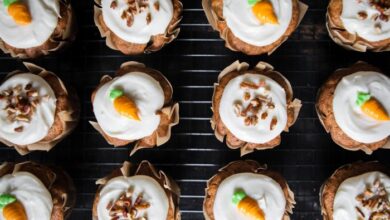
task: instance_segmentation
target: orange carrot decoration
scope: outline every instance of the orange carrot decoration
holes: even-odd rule
[[[380,102],[369,94],[369,93],[362,92],[358,92],[356,103],[361,109],[364,114],[369,117],[376,120],[381,121],[389,121],[390,119],[389,115],[386,110]]]
[[[31,15],[29,11],[28,6],[24,3],[18,0],[4,0],[3,2],[6,7],[8,7],[8,13],[13,19],[17,24],[21,25],[25,25],[30,24],[32,20]]]
[[[27,216],[25,210],[23,206],[14,196],[7,194],[3,194],[1,195],[0,196],[0,208],[2,208],[2,210],[3,216],[5,220],[27,220]]]
[[[278,24],[278,20],[276,15],[274,11],[272,3],[268,0],[248,0],[248,2],[252,7],[252,11],[261,24],[268,24],[266,23],[273,24]]]
[[[263,211],[259,206],[257,201],[250,197],[246,195],[246,193],[240,190],[241,191],[236,191],[233,196],[232,201],[237,207],[240,212],[253,220],[265,220],[265,215]]]
[[[114,107],[117,112],[121,115],[134,120],[139,121],[140,121],[140,118],[138,114],[139,111],[136,105],[133,100],[132,100],[128,97],[124,95],[122,90],[114,89],[110,92],[110,97],[113,101]]]

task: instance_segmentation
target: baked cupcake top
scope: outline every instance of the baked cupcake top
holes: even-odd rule
[[[57,100],[54,92],[50,85],[40,76],[32,73],[23,73],[19,74],[15,74],[2,83],[0,87],[0,93],[1,97],[0,102],[0,137],[16,145],[28,145],[42,140],[48,133],[54,122]]]
[[[368,220],[373,219],[390,219],[390,177],[381,172],[375,171],[370,171],[357,176],[351,177],[343,181],[339,186],[334,199],[333,212],[333,220],[356,219]]]
[[[7,174],[1,177],[0,178],[0,204],[1,212],[0,219],[14,219],[7,216],[16,215],[23,218],[20,219],[36,220],[40,219],[47,220],[51,219],[51,217],[53,206],[52,198],[50,193],[43,183],[34,175],[28,172],[18,172],[11,174]]]
[[[156,129],[160,122],[160,115],[156,114],[164,105],[164,92],[158,81],[146,73],[140,72],[129,72],[114,79],[100,87],[97,91],[93,103],[94,111],[97,121],[104,132],[110,136],[124,140],[136,140],[151,135]]]
[[[373,71],[359,71],[343,77],[337,85],[334,93],[333,104],[333,110],[335,119],[338,125],[350,138],[363,143],[373,143],[387,138],[390,134],[390,119],[389,115],[390,109],[390,102],[388,102],[388,97],[390,97],[390,79],[381,73]]]
[[[223,0],[223,14],[228,26],[236,37],[247,43],[257,46],[265,46],[276,42],[280,37],[284,35],[291,22],[293,11],[293,5],[292,0],[245,0],[241,1],[231,0]]]
[[[219,112],[221,119],[225,126],[238,138],[244,141],[252,143],[265,143],[277,137],[285,129],[287,122],[287,108],[286,93],[283,87],[279,85],[276,81],[264,75],[249,73],[245,73],[232,79],[227,83],[220,101]]]
[[[133,208],[137,209],[136,217],[139,218],[146,217],[151,220],[158,219],[166,219],[169,207],[169,201],[165,192],[158,182],[151,177],[142,175],[136,175],[138,176],[126,177],[122,176],[116,177],[108,181],[100,193],[100,199],[97,207],[98,213],[98,218],[102,220],[112,220],[112,214],[117,212],[119,217],[122,210],[125,210],[125,207],[117,207],[113,204],[129,201]]]
[[[342,11],[340,17],[346,30],[352,34],[356,34],[368,41],[372,42],[385,40],[390,38],[390,11],[390,5],[389,1],[367,0],[343,0]]]
[[[117,36],[126,41],[139,44],[144,44],[149,42],[152,36],[162,34],[164,34],[173,16],[173,5],[172,0],[145,0],[141,1],[135,0],[131,1],[125,0],[102,0],[101,2],[104,21],[108,28],[112,30]]]
[[[40,46],[48,40],[57,26],[58,20],[60,16],[60,4],[58,0],[28,0],[24,1],[18,0],[0,0],[0,38],[9,45],[16,48],[28,48]]]

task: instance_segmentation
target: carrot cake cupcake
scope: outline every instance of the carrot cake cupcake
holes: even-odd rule
[[[77,124],[79,117],[79,104],[76,94],[68,92],[62,81],[53,73],[31,63],[24,63],[28,71],[22,71],[18,70],[9,74],[0,85],[0,141],[7,145],[16,149],[19,153],[23,155],[35,150],[49,151],[53,147],[74,129]]]
[[[359,163],[350,164],[343,166],[336,170],[330,178],[326,181],[322,187],[320,195],[320,199],[324,220],[344,220],[348,219],[371,220],[386,220],[390,219],[390,170],[377,162],[357,162]]]
[[[127,55],[146,53],[157,51],[161,49],[166,44],[174,40],[178,36],[180,29],[177,27],[181,19],[181,15],[183,7],[180,0],[95,0],[96,5],[94,19],[102,37],[105,37],[107,46],[114,50],[118,50]]]
[[[204,215],[206,220],[231,220],[242,219],[273,220],[288,220],[295,203],[294,196],[287,183],[281,175],[276,172],[268,170],[266,165],[260,165],[255,161],[247,160],[245,161],[235,161],[220,169],[217,174],[212,177],[207,183],[206,194],[203,206]]]
[[[302,103],[297,99],[293,99],[293,93],[292,88],[288,80],[278,72],[274,71],[270,64],[263,62],[259,62],[254,69],[250,69],[248,64],[237,61],[223,70],[219,75],[217,84],[215,84],[212,106],[213,114],[211,124],[216,136],[222,143],[225,138],[228,147],[234,149],[241,148],[241,155],[253,152],[256,149],[260,150],[272,148],[279,145],[281,141],[280,135],[282,131],[288,131],[289,127],[293,125],[298,115]]]
[[[330,133],[333,140],[342,147],[349,150],[362,150],[369,154],[381,147],[388,148],[390,132],[390,119],[389,115],[390,109],[390,102],[388,101],[390,96],[390,78],[383,74],[380,69],[363,62],[358,62],[350,67],[338,70],[333,74],[329,78],[319,90],[316,106],[318,115],[326,131]]]
[[[240,1],[234,0],[203,0],[203,8],[211,25],[220,33],[220,37],[226,41],[226,47],[234,51],[240,51],[249,55],[255,55],[272,52],[291,35],[293,31],[297,28],[298,24],[306,9],[300,9],[300,3],[296,0],[244,0]]]
[[[94,112],[97,122],[90,122],[94,128],[102,134],[109,144],[116,146],[123,146],[133,142],[136,142],[131,154],[142,148],[150,148],[161,145],[169,140],[171,133],[171,127],[177,124],[179,120],[178,104],[172,101],[173,88],[167,79],[158,71],[148,68],[143,64],[135,62],[127,62],[121,65],[114,78],[107,76],[103,77],[99,85],[92,94],[92,102]]]
[[[110,175],[97,181],[99,187],[95,195],[92,213],[92,220],[132,219],[168,220],[179,220],[180,216],[178,204],[179,200],[180,190],[174,181],[163,172],[158,170],[147,161],[142,161],[137,167],[126,161],[121,168],[113,171]]]
[[[369,51],[373,51],[377,52],[390,50],[390,0],[331,0],[328,7],[327,20],[327,28],[332,39],[338,44],[346,48],[362,52]]]
[[[74,39],[74,19],[70,1],[66,0],[0,0],[0,49],[14,57],[25,58],[35,58],[42,55],[46,55],[61,48]]]
[[[69,217],[75,202],[75,188],[71,179],[63,170],[55,167],[49,167],[32,162],[18,163],[20,164],[8,163],[3,163],[0,167],[0,219],[11,220],[62,220]]]

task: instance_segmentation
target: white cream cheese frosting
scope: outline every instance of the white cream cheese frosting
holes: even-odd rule
[[[144,210],[137,214],[139,216],[147,216],[147,219],[152,220],[166,220],[167,218],[169,207],[169,201],[167,196],[164,190],[158,182],[152,178],[148,176],[140,175],[136,175],[138,176],[126,177],[122,176],[113,178],[104,186],[99,195],[99,201],[97,207],[98,216],[99,220],[110,220],[113,218],[109,216],[109,211],[107,208],[110,203],[114,202],[120,198],[120,196],[127,192],[130,187],[133,190],[132,203],[134,203],[137,196],[138,195],[142,194],[144,201],[150,204],[150,207]]]
[[[270,0],[273,6],[279,24],[260,24],[256,17],[252,11],[252,7],[247,0],[223,0],[223,16],[226,21],[228,26],[236,37],[249,44],[257,46],[264,46],[272,44],[280,38],[286,31],[292,19],[292,0]]]
[[[373,20],[373,16],[379,16],[380,12],[375,8],[373,8],[368,0],[363,0],[359,1],[355,0],[343,0],[343,8],[342,13],[340,17],[343,23],[344,28],[351,34],[356,34],[365,39],[372,42],[378,41],[385,40],[390,38],[390,22],[378,18]],[[368,16],[364,20],[359,16],[359,12],[364,13]],[[378,32],[376,25],[379,25],[381,30]]]
[[[16,24],[12,17],[8,14],[7,7],[2,3],[6,0],[0,0],[0,38],[8,44],[16,48],[27,48],[36,47],[41,45],[47,41],[54,31],[57,25],[60,15],[60,11],[59,0],[23,0],[27,3],[32,19],[31,23],[27,25],[23,26]]]
[[[13,121],[8,118],[8,112],[4,110],[7,106],[7,100],[4,98],[0,100],[0,137],[14,144],[21,145],[26,145],[38,142],[46,136],[54,122],[56,107],[56,96],[50,85],[41,77],[35,74],[27,73],[20,74],[17,74],[7,79],[0,87],[0,92],[7,90],[11,90],[18,85],[24,88],[29,84],[38,92],[38,97],[40,97],[40,102],[37,104],[29,122],[21,121]],[[15,129],[21,126],[23,127],[23,131],[16,132]],[[26,95],[24,90],[21,95]]]
[[[387,138],[390,134],[390,121],[381,122],[367,117],[356,103],[357,96],[358,92],[368,92],[380,102],[389,114],[390,112],[390,102],[388,101],[390,96],[390,79],[384,75],[377,72],[367,71],[360,71],[342,78],[342,79],[338,84],[334,93],[333,104],[333,110],[336,122],[341,129],[351,138],[362,143],[373,143]]]
[[[120,38],[128,42],[143,44],[150,42],[151,37],[160,34],[164,34],[173,16],[173,7],[172,0],[147,0],[148,5],[147,9],[133,16],[133,24],[129,27],[126,20],[121,17],[124,11],[128,10],[129,6],[126,0],[102,0],[101,2],[104,22],[111,31]],[[113,1],[116,1],[116,7],[113,8],[111,5]],[[150,13],[150,23],[147,22],[148,13]],[[137,2],[142,2],[138,0],[134,0]],[[154,6],[158,4],[158,7]]]
[[[361,206],[356,197],[361,194],[366,190],[368,186],[372,185],[375,181],[379,179],[384,186],[387,192],[388,199],[390,199],[390,178],[383,173],[379,172],[369,172],[361,175],[349,178],[342,182],[339,187],[335,196],[333,207],[333,220],[345,220],[360,219],[356,207],[359,207],[366,217],[361,220],[369,220],[370,215],[369,211]]]
[[[157,80],[145,73],[139,72],[131,72],[114,79],[100,87],[97,91],[93,103],[94,112],[98,123],[104,132],[110,136],[113,137],[124,140],[137,140],[150,135],[156,130],[160,122],[160,115],[156,114],[164,106],[164,92]],[[114,89],[119,89],[123,90],[124,94],[132,99],[135,103],[139,111],[140,121],[130,119],[119,114],[115,109],[112,101],[109,96],[110,92]]]
[[[19,202],[21,202],[25,209],[28,220],[50,220],[53,207],[52,197],[50,193],[40,180],[35,176],[30,173],[26,172],[19,172],[12,174],[8,174],[0,178],[0,194],[10,194],[16,197]],[[0,220],[5,220],[5,219],[1,211]]]
[[[287,122],[287,115],[286,92],[278,83],[270,78],[263,75],[246,73],[230,80],[225,87],[220,101],[219,112],[222,121],[232,134],[241,140],[251,143],[265,143],[275,138],[285,129]],[[238,117],[235,111],[234,105],[237,103],[242,102],[244,109],[251,103],[251,98],[244,102],[243,97],[247,91],[251,97],[261,96],[265,96],[271,100],[274,104],[275,108],[271,110],[267,109],[263,106],[259,113],[267,112],[268,115],[266,119],[260,119],[261,115],[258,115],[259,119],[257,124],[253,126],[247,126],[244,119],[242,117]],[[241,82],[251,82],[255,84],[259,83],[262,79],[269,89],[268,93],[264,88],[246,90],[240,87]],[[274,129],[270,130],[270,125],[273,118],[278,119]]]
[[[261,174],[245,173],[238,174],[235,174],[222,181],[218,188],[215,198],[213,209],[215,220],[251,220],[241,213],[240,213],[236,205],[232,203],[233,196],[236,190],[242,190],[250,197],[258,201],[259,206],[263,211],[267,220],[281,220],[284,215],[286,205],[286,201],[283,190],[279,184],[276,181],[269,177]]]

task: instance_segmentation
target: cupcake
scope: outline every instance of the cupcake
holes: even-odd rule
[[[123,54],[130,55],[154,52],[159,50],[166,44],[174,40],[178,35],[180,31],[178,25],[181,19],[181,15],[183,8],[182,3],[178,0],[95,0],[94,17],[95,23],[99,30],[102,37],[105,37],[107,46],[114,50],[120,50]]]
[[[326,18],[328,31],[331,38],[338,44],[348,49],[354,50],[362,52],[371,51],[377,52],[390,50],[390,1],[386,0],[331,0],[329,4]]]
[[[92,215],[92,220],[130,219],[150,219],[179,220],[180,216],[178,204],[179,200],[180,190],[173,180],[166,176],[164,172],[158,170],[147,161],[142,161],[137,167],[126,161],[121,168],[113,171],[110,175],[97,181],[99,187],[95,195],[93,206]]]
[[[220,169],[217,174],[212,177],[207,183],[206,194],[203,207],[204,216],[206,220],[234,220],[238,219],[277,220],[289,220],[295,203],[294,196],[287,183],[281,175],[276,172],[268,170],[266,165],[260,165],[255,161],[247,160],[245,161],[235,161]]]
[[[377,68],[363,62],[359,62],[348,68],[336,70],[319,90],[317,99],[316,108],[319,118],[327,132],[331,134],[332,139],[339,145],[348,150],[362,150],[368,154],[380,148],[388,148],[390,132],[390,119],[389,115],[390,109],[390,102],[388,101],[390,96],[390,78],[386,76]]]
[[[300,100],[296,99],[293,100],[293,93],[292,88],[288,80],[278,72],[274,71],[270,64],[263,62],[259,62],[254,69],[248,70],[249,66],[247,63],[242,63],[236,61],[220,73],[218,77],[218,82],[214,87],[214,91],[212,103],[213,116],[211,122],[212,127],[218,140],[222,142],[226,139],[227,146],[232,149],[241,148],[241,156],[254,151],[254,150],[269,149],[279,145],[281,141],[280,135],[282,131],[288,131],[289,127],[295,123],[301,106]]]
[[[71,212],[75,202],[75,188],[71,179],[63,170],[55,167],[49,167],[32,162],[26,162],[17,164],[11,163],[3,163],[0,167],[0,219],[11,220],[62,220],[68,218]]]
[[[9,74],[0,85],[0,141],[8,146],[13,147],[21,154],[23,155],[35,150],[49,151],[53,147],[71,132],[77,124],[79,117],[79,104],[76,94],[69,92],[61,80],[53,73],[31,63],[24,63],[28,71],[17,70]]]
[[[297,27],[308,6],[302,4],[296,0],[244,0],[240,1],[234,0],[203,0],[203,8],[212,27],[220,33],[220,37],[226,42],[226,47],[234,51],[240,51],[249,55],[257,55],[266,53],[270,54],[288,38]]]
[[[390,170],[377,162],[357,162],[359,163],[350,164],[343,166],[336,170],[333,174],[323,185],[321,189],[320,198],[322,213],[324,220],[343,220],[347,219],[370,220],[386,220],[390,219]]]
[[[133,142],[136,142],[131,155],[141,148],[151,148],[162,145],[169,140],[171,133],[171,127],[179,123],[179,108],[178,104],[172,101],[173,88],[167,79],[158,71],[148,68],[143,64],[135,62],[127,62],[122,64],[115,77],[103,76],[99,85],[92,94],[92,101],[93,109],[97,122],[90,122],[95,129],[100,132],[109,144],[116,146],[123,146]]]
[[[12,57],[25,58],[35,58],[39,56],[46,55],[61,48],[70,42],[74,40],[74,19],[70,1],[66,0],[0,0],[0,48],[5,53],[9,53]]]

